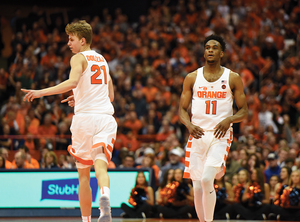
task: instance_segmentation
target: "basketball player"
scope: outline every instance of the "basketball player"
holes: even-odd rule
[[[91,212],[92,196],[90,186],[90,166],[94,165],[96,176],[101,193],[99,202],[101,213],[98,222],[111,222],[109,178],[107,171],[107,165],[112,155],[113,146],[116,136],[117,124],[113,116],[114,109],[111,103],[114,98],[113,84],[109,72],[108,64],[103,56],[90,49],[92,38],[92,29],[90,25],[83,20],[70,24],[68,24],[65,29],[69,37],[68,46],[75,55],[70,60],[71,69],[69,79],[53,87],[40,90],[29,90],[21,89],[26,93],[24,100],[31,101],[35,98],[56,94],[64,93],[73,90],[74,96],[71,96],[61,102],[68,102],[71,107],[75,105],[74,114],[71,127],[72,137],[72,146],[68,146],[68,150],[77,160],[76,164],[79,176],[79,193],[78,193],[82,218],[83,222],[91,222]]]
[[[239,75],[220,65],[220,61],[224,54],[226,45],[224,41],[220,36],[212,35],[206,38],[204,42],[205,52],[204,50],[205,66],[200,68],[186,76],[183,85],[183,89],[180,101],[179,112],[180,121],[188,128],[190,135],[186,150],[184,178],[191,178],[193,182],[195,206],[198,217],[201,222],[213,220],[214,211],[216,200],[216,195],[213,183],[215,178],[220,178],[224,175],[225,169],[225,164],[232,138],[232,123],[240,122],[247,117],[248,110],[243,87],[242,81]],[[239,110],[233,116],[233,98]],[[191,111],[192,116],[191,121],[188,113],[189,105],[192,100]]]

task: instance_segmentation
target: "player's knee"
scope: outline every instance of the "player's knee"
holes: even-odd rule
[[[89,184],[90,182],[90,178],[87,176],[83,176],[79,177],[79,184],[82,185]]]
[[[209,177],[202,177],[201,184],[203,187],[213,184],[213,178]]]
[[[92,159],[95,164],[96,159],[97,160],[101,160],[105,162],[107,165],[108,163],[105,153],[104,152],[105,147],[101,146],[100,147],[92,149],[91,154]]]
[[[202,186],[201,185],[201,181],[199,180],[194,180],[193,183],[193,187],[194,191],[196,191],[201,190]]]

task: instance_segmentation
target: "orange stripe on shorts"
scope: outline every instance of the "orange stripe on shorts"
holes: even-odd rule
[[[78,157],[74,154],[75,152],[74,147],[73,149],[71,145],[68,146],[68,151],[76,160],[82,164],[87,165],[93,165],[93,161],[91,160],[86,160],[82,159],[79,157]]]
[[[192,142],[188,142],[187,147],[187,148],[191,148],[192,144]]]
[[[114,146],[115,140],[115,139],[113,137],[111,142]]]
[[[111,147],[108,143],[107,148],[112,154],[113,149],[112,146]]]
[[[224,155],[224,160],[226,163],[227,157],[227,155]]]
[[[185,156],[189,158],[190,156],[190,152],[188,151],[186,151]]]
[[[185,161],[185,167],[189,167],[190,162],[189,161]]]
[[[227,144],[230,145],[231,144],[231,140],[229,139],[227,139]]]
[[[226,151],[228,154],[230,147],[230,146],[227,146]]]

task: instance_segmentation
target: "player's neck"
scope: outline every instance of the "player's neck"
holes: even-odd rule
[[[220,65],[220,63],[218,63],[210,64],[206,62],[204,68],[203,68],[205,73],[214,74],[221,72],[222,68]]]
[[[84,45],[83,45],[80,50],[80,52],[86,51],[90,51],[91,50],[90,45],[86,45],[88,44]]]

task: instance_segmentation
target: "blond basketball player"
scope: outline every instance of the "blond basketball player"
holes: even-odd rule
[[[79,193],[78,193],[82,218],[83,222],[91,222],[91,213],[92,195],[90,187],[90,166],[94,165],[96,177],[98,181],[98,185],[100,189],[101,195],[99,202],[101,214],[97,222],[111,222],[111,217],[109,179],[107,171],[107,165],[112,155],[113,147],[116,136],[117,124],[113,116],[114,109],[111,103],[114,98],[113,84],[109,72],[109,68],[107,63],[103,56],[90,49],[92,38],[92,29],[90,25],[83,20],[67,25],[65,30],[69,37],[68,45],[73,53],[75,53],[70,62],[71,68],[69,79],[53,87],[40,90],[29,90],[21,89],[26,93],[24,100],[31,101],[35,98],[56,94],[64,93],[73,90],[73,95],[61,102],[68,102],[71,107],[75,105],[74,114],[71,127],[72,137],[72,146],[68,146],[69,153],[76,158],[79,177]]]
[[[240,122],[247,117],[248,110],[241,78],[238,74],[220,65],[221,58],[223,57],[226,45],[224,41],[220,36],[212,35],[205,39],[204,44],[205,49],[204,54],[205,61],[205,66],[200,68],[193,72],[188,74],[184,80],[183,89],[180,101],[179,114],[181,122],[186,126],[189,131],[190,135],[186,148],[185,167],[184,178],[191,178],[193,182],[195,207],[198,217],[201,222],[213,220],[214,211],[216,200],[216,194],[213,184],[214,178],[219,178],[224,175],[226,160],[232,139],[232,123]],[[239,110],[233,116],[233,98]],[[192,116],[191,121],[188,113],[189,105],[192,100],[191,111]]]

